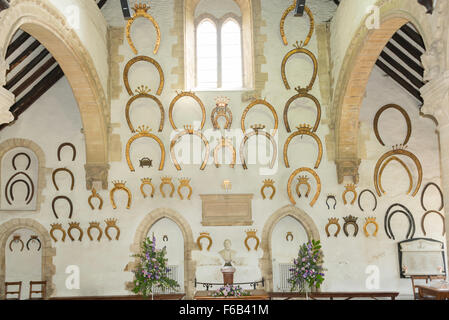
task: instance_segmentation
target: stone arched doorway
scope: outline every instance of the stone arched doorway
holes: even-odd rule
[[[279,221],[285,217],[289,216],[297,220],[304,228],[307,234],[309,240],[320,240],[319,231],[312,219],[301,209],[291,205],[288,205],[281,208],[271,215],[267,222],[265,223],[262,235],[261,247],[264,253],[261,261],[262,269],[262,273],[266,283],[265,286],[265,290],[269,292],[273,291],[273,279],[272,256],[272,252],[271,241],[273,229]]]
[[[181,231],[184,239],[184,289],[186,294],[186,298],[189,299],[193,298],[194,290],[194,284],[195,270],[194,263],[192,259],[192,252],[194,245],[193,234],[189,225],[189,224],[185,218],[175,211],[167,208],[159,208],[149,213],[143,220],[138,227],[134,237],[134,241],[130,249],[132,254],[139,254],[141,244],[145,239],[152,226],[162,219],[167,218],[176,223]],[[125,270],[127,271],[131,271],[138,265],[138,260],[136,259],[130,262]],[[130,289],[131,283],[127,283],[127,289]]]
[[[7,247],[7,240],[14,231],[21,229],[28,229],[34,231],[38,235],[42,245],[42,280],[47,282],[46,298],[50,297],[54,291],[55,287],[53,280],[53,276],[55,273],[56,268],[53,262],[53,258],[56,254],[56,249],[52,247],[51,239],[46,228],[36,221],[32,219],[12,219],[0,225],[0,290],[1,294],[0,298],[4,298],[4,286],[6,274],[5,251]]]
[[[11,2],[11,6],[2,12],[0,23],[0,50],[0,72],[6,73],[4,66],[7,47],[16,31],[20,28],[39,41],[55,58],[64,72],[71,86],[81,114],[86,144],[86,176],[87,188],[91,189],[93,181],[102,181],[103,188],[107,189],[108,153],[108,100],[106,96],[108,74],[107,65],[102,61],[94,61],[92,56],[93,50],[88,51],[86,46],[88,41],[83,42],[62,11],[49,1],[37,0],[17,0]],[[89,14],[89,17],[84,17],[85,12],[97,10],[100,17],[101,14],[92,0],[90,5],[80,4],[79,8],[84,11],[79,12],[82,17],[83,28],[88,27],[95,22],[95,26],[100,29],[106,28],[105,21],[95,17],[96,22],[91,21],[95,12]],[[97,51],[105,53],[103,59],[107,60],[107,48],[99,46]],[[1,73],[0,80],[5,76]]]

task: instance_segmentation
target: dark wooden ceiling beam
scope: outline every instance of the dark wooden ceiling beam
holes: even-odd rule
[[[130,7],[128,1],[129,0],[120,0],[121,5],[124,18],[127,20],[131,17],[131,12]]]
[[[423,39],[419,33],[412,29],[409,25],[405,24],[399,29],[403,32],[414,41],[423,49],[425,50],[425,45]]]
[[[423,76],[424,72],[424,68],[414,60],[407,55],[400,49],[392,43],[388,42],[386,46],[386,47],[407,65],[412,69],[419,74]]]
[[[419,89],[420,88],[425,84],[420,80],[403,66],[395,59],[389,55],[384,51],[380,53],[380,57],[383,59],[407,79],[415,86]]]
[[[49,69],[56,63],[56,60],[52,57],[48,60],[42,65],[32,74],[18,87],[13,91],[13,93],[16,97],[26,90],[29,86],[30,86]]]
[[[402,47],[414,57],[418,60],[420,61],[421,60],[422,52],[408,42],[406,39],[399,35],[400,34],[395,33],[392,38],[394,40]]]
[[[27,33],[22,31],[22,32],[8,47],[5,58],[6,57],[7,58],[12,54],[26,41],[30,38],[30,35]]]
[[[40,46],[40,45],[39,41],[36,40],[30,45],[13,60],[10,64],[9,71],[8,69],[7,74],[11,72],[13,70],[28,57],[32,54],[34,50]]]

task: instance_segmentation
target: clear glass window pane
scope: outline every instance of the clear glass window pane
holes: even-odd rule
[[[222,88],[241,88],[243,75],[242,68],[242,58],[241,35],[241,29],[239,24],[234,19],[228,19],[223,25],[221,31],[221,51],[222,59],[221,63],[222,73]]]
[[[198,24],[197,29],[196,49],[197,63],[197,87],[217,88],[217,30],[215,24],[211,21],[206,19]]]

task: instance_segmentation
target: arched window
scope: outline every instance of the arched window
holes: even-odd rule
[[[197,86],[201,88],[218,88],[218,71],[217,30],[215,23],[208,19],[204,19],[198,24],[197,29],[196,49],[197,63]]]
[[[240,25],[233,19],[228,19],[221,27],[221,78],[221,83],[223,88],[241,88],[243,76],[242,67],[242,55],[241,32]]]

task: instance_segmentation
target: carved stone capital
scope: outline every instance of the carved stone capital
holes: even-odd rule
[[[7,62],[1,56],[2,51],[3,53],[3,49],[4,48],[0,47],[0,87],[4,87],[2,86],[6,85],[6,73],[8,69],[9,71],[9,66]]]
[[[338,184],[342,184],[344,180],[344,177],[352,177],[355,184],[359,183],[359,175],[358,171],[361,160],[359,159],[339,159],[335,160],[337,168]]]
[[[102,185],[102,188],[106,190],[108,189],[108,171],[111,165],[107,164],[91,164],[87,163],[85,166],[86,176],[86,186],[88,190],[92,189],[94,180],[95,181],[101,181]]]
[[[3,124],[13,122],[14,118],[13,114],[9,111],[10,107],[15,103],[15,98],[14,94],[13,94],[4,88],[0,86],[0,125]],[[1,69],[0,71],[0,83],[1,81]]]
[[[441,75],[437,78],[429,82],[420,89],[424,101],[424,105],[421,109],[421,113],[433,116],[437,121],[440,128],[444,126],[449,125],[449,71],[447,71]]]

